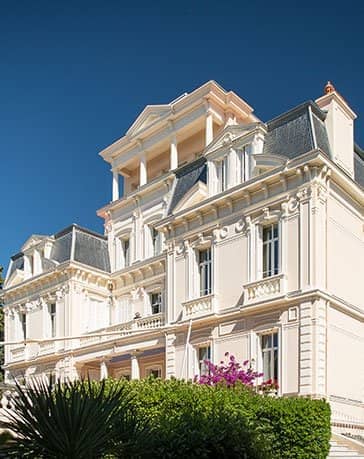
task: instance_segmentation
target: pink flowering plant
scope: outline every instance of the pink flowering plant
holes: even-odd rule
[[[219,365],[215,365],[209,360],[204,360],[207,370],[206,374],[195,376],[195,382],[200,384],[213,386],[219,384],[224,384],[230,388],[239,382],[248,387],[256,387],[259,392],[265,393],[277,390],[278,386],[276,382],[269,380],[258,385],[256,383],[257,378],[263,377],[263,373],[255,371],[249,363],[249,360],[244,361],[242,364],[237,361],[234,355],[230,355],[227,351],[224,356],[227,357],[228,362],[221,361]]]

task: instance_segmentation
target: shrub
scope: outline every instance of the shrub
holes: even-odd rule
[[[326,459],[329,450],[330,428],[330,407],[325,401],[302,398],[280,398],[258,395],[243,384],[236,383],[234,387],[199,385],[178,380],[165,381],[150,379],[125,383],[131,392],[137,417],[148,420],[152,431],[150,447],[153,457],[167,458],[172,457],[208,458],[219,457],[223,458],[318,459]]]

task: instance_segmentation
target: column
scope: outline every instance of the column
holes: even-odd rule
[[[212,113],[208,110],[207,112],[205,124],[205,146],[209,145],[212,142],[213,138],[213,117]]]
[[[131,356],[131,379],[140,379],[140,371],[138,359],[138,354],[137,352],[133,352]]]
[[[107,379],[108,377],[108,369],[105,360],[102,360],[100,364],[100,380]]]
[[[117,170],[113,170],[113,177],[112,196],[112,200],[115,201],[119,199],[119,175]]]
[[[147,182],[147,165],[146,156],[145,152],[143,152],[140,157],[140,176],[139,185],[142,186],[146,184]]]
[[[173,170],[177,168],[178,166],[178,159],[177,140],[176,136],[173,132],[171,139],[170,150],[170,170]]]

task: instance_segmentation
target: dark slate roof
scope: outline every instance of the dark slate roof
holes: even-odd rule
[[[364,150],[362,150],[356,143],[354,146],[354,176],[355,180],[358,184],[364,188]]]
[[[74,224],[53,235],[53,242],[50,257],[50,259],[44,258],[41,259],[43,272],[49,271],[53,269],[59,264],[64,262],[73,260],[110,273],[110,266],[107,242],[106,237],[82,227]],[[22,252],[10,258],[12,262],[9,277],[17,269],[24,270],[24,255]],[[74,253],[72,253],[72,248],[74,244]]]
[[[281,155],[291,159],[306,153],[316,148],[320,148],[325,153],[329,156],[331,156],[330,148],[327,133],[324,122],[326,115],[318,106],[314,101],[308,101],[281,115],[266,123],[267,129],[263,153],[269,155]]]
[[[207,178],[206,157],[201,157],[196,160],[185,165],[179,168],[175,171],[176,179],[172,198],[171,199],[169,209],[169,214],[171,213],[178,203],[183,197],[198,181],[202,181],[203,183],[207,183]]]
[[[105,271],[110,272],[110,266],[108,250],[107,240],[101,237],[96,237],[88,232],[77,230],[75,232],[76,237],[75,244],[74,260],[90,266],[92,266]]]

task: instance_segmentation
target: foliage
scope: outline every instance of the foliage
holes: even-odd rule
[[[228,362],[221,361],[219,365],[216,365],[209,360],[204,361],[208,371],[208,373],[194,378],[196,383],[209,385],[224,384],[228,387],[235,386],[238,382],[252,388],[257,379],[263,376],[263,374],[253,370],[253,369],[249,364],[249,360],[244,361],[241,365],[234,356],[226,352],[224,357],[228,357]],[[277,382],[270,379],[256,386],[257,390],[263,392],[268,392],[277,390],[278,386]]]
[[[154,435],[149,447],[153,449],[154,457],[169,458],[210,458],[219,457],[224,458],[317,459],[325,459],[328,453],[330,434],[330,407],[325,401],[302,398],[279,398],[256,394],[246,386],[238,382],[232,387],[228,388],[224,385],[209,386],[204,384],[200,385],[177,380],[165,381],[151,379],[125,383],[132,395],[137,417],[148,420]],[[111,380],[107,383],[112,386]]]
[[[16,434],[18,438],[15,442],[9,442],[1,449],[6,451],[8,457],[37,458],[53,458],[86,459],[103,457],[111,451],[116,443],[120,452],[130,445],[130,439],[128,445],[123,445],[123,439],[131,434],[133,441],[138,437],[139,420],[134,417],[131,408],[131,392],[126,390],[126,386],[116,383],[106,389],[105,381],[94,385],[90,381],[68,382],[63,385],[58,382],[54,389],[46,383],[34,380],[28,389],[17,386],[17,397],[13,398],[15,409],[7,413],[8,420],[3,426]]]
[[[21,439],[16,445],[10,443],[10,457],[53,458],[156,458],[198,458],[301,459],[324,459],[328,455],[330,432],[330,409],[326,401],[303,398],[280,398],[257,394],[239,381],[229,388],[224,384],[210,385],[174,380],[167,381],[152,378],[138,381],[114,381],[67,383],[64,388],[58,384],[52,394],[49,387],[40,384],[26,393],[19,388],[19,399],[16,403],[16,413],[8,425]]]

